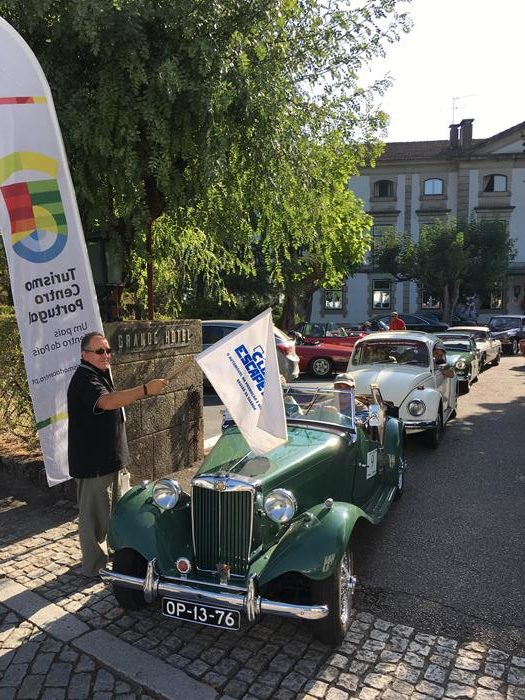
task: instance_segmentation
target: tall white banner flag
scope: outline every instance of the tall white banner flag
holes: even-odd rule
[[[12,290],[28,380],[49,486],[69,479],[67,452],[67,388],[70,378],[80,359],[80,339],[88,331],[103,330],[81,224],[64,148],[50,90],[43,72],[35,56],[19,34],[0,17],[0,229],[7,256]]]
[[[253,452],[257,454],[263,454],[285,443],[288,439],[284,404],[273,327],[271,309],[268,309],[241,327],[229,334],[206,350],[197,355],[196,359],[227,409]]]

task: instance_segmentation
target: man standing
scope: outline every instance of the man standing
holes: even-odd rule
[[[82,554],[82,573],[89,577],[96,576],[99,570],[107,564],[107,554],[100,545],[105,541],[112,503],[118,498],[119,470],[129,462],[129,456],[125,426],[124,407],[146,396],[160,394],[168,383],[167,379],[159,378],[127,390],[116,391],[109,371],[111,350],[108,341],[101,332],[91,332],[81,339],[81,362],[70,382],[67,395],[69,420],[68,443],[69,473],[76,480],[79,509],[79,536]]]
[[[390,320],[389,325],[389,330],[406,330],[406,325],[404,321],[399,317],[397,311],[392,311]]]

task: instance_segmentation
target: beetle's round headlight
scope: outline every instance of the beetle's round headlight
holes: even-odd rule
[[[276,489],[267,496],[264,502],[264,509],[267,516],[273,521],[279,523],[285,523],[290,521],[293,517],[297,508],[297,503],[295,498],[291,492],[284,489]]]
[[[466,363],[464,360],[460,359],[455,364],[455,368],[459,370],[461,370],[465,369],[466,365]]]
[[[414,416],[420,416],[424,413],[426,409],[426,404],[421,400],[418,399],[410,401],[407,408],[410,414]]]
[[[161,479],[154,484],[152,495],[154,503],[159,507],[165,510],[172,509],[178,502],[183,491],[177,481],[170,479]]]

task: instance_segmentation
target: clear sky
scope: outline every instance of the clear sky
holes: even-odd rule
[[[525,120],[525,0],[413,0],[410,4],[399,3],[399,10],[409,12],[413,22],[413,29],[396,44],[386,46],[387,58],[376,61],[370,73],[375,77],[389,72],[395,83],[378,102],[391,117],[386,141],[447,140],[454,113],[454,124],[465,118],[474,118],[473,137],[484,139]]]

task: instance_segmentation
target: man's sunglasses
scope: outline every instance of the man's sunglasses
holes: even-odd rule
[[[106,354],[109,355],[113,352],[111,348],[100,348],[96,350],[85,349],[84,352],[90,352],[98,355],[102,355]]]

